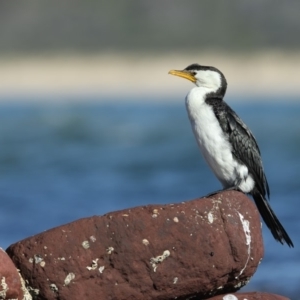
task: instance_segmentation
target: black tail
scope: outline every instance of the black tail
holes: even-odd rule
[[[285,241],[289,247],[294,247],[293,243],[290,238],[273,211],[270,206],[267,200],[256,190],[251,193],[260,213],[263,219],[267,226],[270,230],[274,238],[282,244],[283,245]]]

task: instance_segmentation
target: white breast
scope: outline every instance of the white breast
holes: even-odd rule
[[[248,174],[248,168],[244,165],[239,164],[233,157],[231,149],[231,145],[225,136],[213,111],[212,107],[205,102],[204,97],[207,92],[205,88],[194,87],[186,97],[186,106],[189,117],[196,140],[203,155],[208,164],[216,176],[222,184],[225,189],[236,185],[241,179],[240,189],[246,193],[251,191],[255,185],[251,175]]]

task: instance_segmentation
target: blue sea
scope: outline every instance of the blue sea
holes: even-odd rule
[[[9,245],[27,237],[80,218],[95,215],[101,215],[111,211],[148,204],[161,204],[179,202],[196,198],[221,188],[219,183],[203,161],[193,136],[183,102],[155,101],[141,99],[131,102],[126,99],[91,99],[79,101],[54,101],[50,99],[27,103],[22,100],[7,101],[1,99],[0,108],[0,246],[5,249]],[[300,104],[292,99],[278,99],[274,102],[256,97],[242,102],[234,101],[230,104],[252,130],[259,143],[271,191],[271,204],[295,244],[295,248],[291,249],[276,242],[268,230],[263,225],[263,232],[265,247],[265,257],[250,282],[242,291],[258,290],[278,293],[294,299],[299,299],[300,289],[300,118]]]

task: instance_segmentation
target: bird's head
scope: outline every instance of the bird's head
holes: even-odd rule
[[[224,75],[217,68],[208,66],[204,66],[197,64],[191,64],[183,70],[173,70],[169,71],[169,75],[170,74],[184,78],[188,79],[194,83],[199,87],[205,87],[211,93],[220,95],[224,96],[227,86],[227,82]]]

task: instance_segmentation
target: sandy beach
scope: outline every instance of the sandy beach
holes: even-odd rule
[[[300,53],[285,53],[273,51],[275,52],[258,53],[253,55],[237,54],[201,53],[194,54],[170,53],[169,55],[149,54],[140,55],[130,54],[121,55],[117,53],[96,55],[76,55],[42,56],[4,57],[0,58],[0,101],[8,98],[21,100],[25,98],[54,95],[63,97],[84,99],[88,96],[96,96],[100,101],[109,97],[117,99],[146,97],[158,102],[162,99],[182,99],[191,87],[191,83],[185,80],[168,75],[169,69],[183,69],[188,65],[195,62],[205,65],[212,65],[220,69],[226,76],[228,83],[228,91],[227,96],[234,95],[263,95],[267,97],[288,94],[300,98]]]

